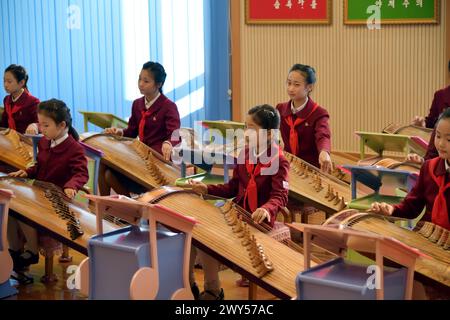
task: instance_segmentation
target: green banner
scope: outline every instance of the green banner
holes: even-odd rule
[[[374,6],[380,7],[381,23],[385,22],[394,23],[438,23],[439,11],[439,0],[345,0],[345,22],[348,23],[366,22],[374,13]]]

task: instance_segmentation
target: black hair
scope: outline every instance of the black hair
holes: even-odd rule
[[[315,84],[317,79],[316,78],[316,72],[314,68],[310,66],[301,64],[296,64],[290,69],[289,73],[296,71],[300,72],[305,78],[307,84]]]
[[[23,79],[24,81],[24,89],[28,90],[27,85],[27,84],[29,77],[26,70],[23,66],[12,64],[5,69],[5,73],[8,72],[12,73],[15,78],[18,81],[16,82],[21,82]]]
[[[446,119],[450,119],[450,107],[447,107],[440,115],[437,122],[436,123],[436,127],[438,123],[442,120]]]
[[[264,105],[256,106],[249,110],[248,115],[251,115],[256,124],[260,126],[263,129],[268,129],[266,130],[275,129],[279,129],[280,125],[280,116],[278,110],[269,105],[265,104]]]
[[[77,141],[79,140],[79,136],[76,130],[72,126],[72,118],[70,112],[70,110],[64,102],[60,100],[54,99],[49,100],[40,103],[38,109],[40,110],[37,112],[41,113],[55,121],[56,124],[58,125],[64,121],[66,125],[69,130],[69,134]]]
[[[156,62],[151,62],[151,61],[144,64],[142,70],[146,70],[152,74],[155,82],[156,84],[160,85],[160,89],[159,90],[161,94],[163,91],[162,89],[164,85],[167,75],[163,66],[160,64]]]

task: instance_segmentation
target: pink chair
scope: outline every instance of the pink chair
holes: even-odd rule
[[[10,281],[10,276],[13,270],[13,262],[8,250],[9,247],[7,239],[7,231],[8,219],[9,205],[10,199],[14,196],[11,190],[0,189],[0,300],[17,294],[17,290],[11,286]]]

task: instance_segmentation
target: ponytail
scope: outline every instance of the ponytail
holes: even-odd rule
[[[74,129],[72,125],[70,125],[68,133],[77,141],[81,140],[80,139],[79,135],[75,128]]]
[[[64,102],[56,99],[46,101],[39,103],[39,113],[42,113],[53,120],[57,125],[64,121],[68,129],[68,133],[78,142],[80,138],[79,135],[72,125],[72,118],[70,112],[70,110]]]

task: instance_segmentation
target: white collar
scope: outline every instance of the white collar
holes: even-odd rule
[[[445,163],[445,168],[447,172],[450,172],[450,167],[449,160],[446,160]]]
[[[147,111],[156,101],[161,95],[161,93],[158,93],[156,97],[154,99],[149,102],[148,103],[146,99],[144,96],[145,102],[145,107]]]
[[[63,142],[68,138],[68,134],[67,132],[60,138],[55,140],[51,140],[51,146],[49,147],[53,148],[57,146]]]
[[[253,154],[252,152],[252,154],[256,160],[260,158],[263,154],[267,153],[268,149],[269,148],[265,148],[263,151],[258,154],[256,154],[256,149],[252,149]]]
[[[299,112],[304,109],[309,101],[309,97],[307,97],[305,103],[299,107],[297,108],[294,107],[294,101],[291,102],[291,110],[293,114],[295,114]]]
[[[18,97],[16,98],[15,98],[11,95],[12,102],[14,102],[14,103],[18,101],[25,91],[24,89],[20,89],[22,90]]]

